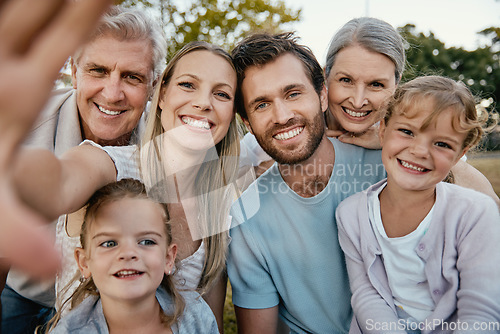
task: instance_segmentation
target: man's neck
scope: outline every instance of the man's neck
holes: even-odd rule
[[[99,138],[83,138],[92,140],[98,144],[102,146],[125,146],[130,145],[130,142],[132,133],[127,133],[117,138],[110,140],[106,140]]]
[[[333,145],[328,138],[324,136],[318,147],[310,158],[300,163],[288,165],[286,164],[279,164],[278,167],[281,174],[284,180],[292,190],[302,197],[312,197],[318,195],[327,185],[333,170],[335,159],[335,153]]]

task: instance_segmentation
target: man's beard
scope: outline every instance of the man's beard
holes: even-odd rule
[[[311,157],[316,150],[324,136],[325,128],[325,124],[323,112],[320,110],[317,115],[313,118],[312,122],[307,120],[304,124],[304,130],[308,129],[309,135],[306,144],[303,148],[298,148],[299,151],[293,150],[281,150],[274,145],[272,134],[276,133],[276,129],[283,128],[288,128],[296,124],[301,124],[296,119],[292,119],[283,126],[277,126],[266,131],[264,135],[260,136],[254,133],[255,136],[258,142],[265,152],[280,164],[297,164],[306,160]]]

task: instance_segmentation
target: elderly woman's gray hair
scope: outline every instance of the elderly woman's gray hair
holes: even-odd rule
[[[399,83],[406,64],[406,59],[404,45],[404,39],[392,25],[382,20],[370,17],[359,17],[351,20],[338,30],[331,40],[327,54],[325,69],[327,79],[333,66],[338,52],[344,48],[353,45],[359,45],[371,51],[385,55],[395,64],[395,72],[396,84]]]

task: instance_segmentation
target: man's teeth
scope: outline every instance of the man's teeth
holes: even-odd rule
[[[98,109],[102,112],[108,115],[118,115],[123,111],[112,111],[104,108],[100,106],[98,106]]]
[[[140,274],[140,272],[133,270],[124,270],[117,272],[115,275],[119,277],[131,276]]]
[[[207,121],[194,119],[189,117],[181,117],[182,121],[186,124],[197,128],[208,130],[210,129],[210,125]]]
[[[404,166],[406,168],[421,172],[422,172],[426,169],[418,167],[411,164],[407,162],[403,161],[401,161],[402,166]]]
[[[280,133],[274,136],[275,139],[280,140],[284,140],[292,138],[296,136],[302,132],[304,128],[302,127],[298,128],[296,128],[287,132]]]
[[[344,111],[349,115],[355,117],[363,117],[369,114],[369,112],[368,111],[364,112],[356,112],[346,108],[344,108]]]

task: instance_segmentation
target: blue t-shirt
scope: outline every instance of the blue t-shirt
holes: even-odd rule
[[[370,150],[342,143],[335,139],[331,139],[335,150],[335,165],[328,184],[322,192],[312,198],[302,198],[287,186],[275,164],[251,185],[233,205],[231,211],[233,224],[228,262],[228,272],[233,294],[233,303],[241,308],[258,309],[268,308],[279,305],[279,314],[293,332],[334,333],[347,333],[352,315],[350,300],[351,296],[344,257],[338,241],[335,211],[339,203],[350,195],[365,189],[385,177],[380,151]]]

